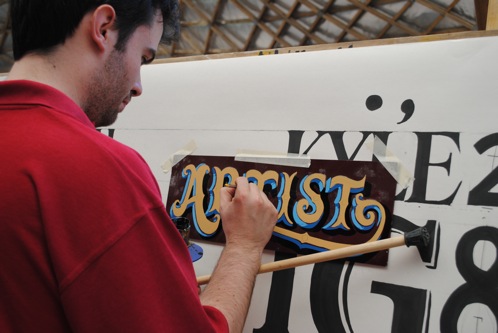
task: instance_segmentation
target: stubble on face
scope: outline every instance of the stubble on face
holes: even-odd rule
[[[106,61],[102,70],[97,70],[92,77],[86,89],[87,94],[82,106],[84,111],[96,127],[106,126],[110,125],[116,121],[122,101],[131,93],[127,84],[128,80],[124,62],[125,57],[124,52],[113,50],[109,57]]]

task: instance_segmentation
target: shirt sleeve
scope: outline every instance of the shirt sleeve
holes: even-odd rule
[[[70,284],[61,291],[62,304],[70,325],[75,332],[88,333],[164,332],[187,333],[228,332],[228,324],[221,311],[209,306],[204,306],[200,303],[194,271],[188,251],[181,237],[173,233],[178,233],[170,220],[159,222],[166,215],[159,208],[148,212],[120,238],[110,245]]]

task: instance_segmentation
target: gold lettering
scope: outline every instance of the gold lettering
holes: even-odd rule
[[[273,170],[269,170],[262,173],[260,171],[253,169],[247,171],[246,176],[249,180],[253,179],[255,180],[257,184],[259,189],[263,191],[265,184],[269,183],[272,184],[272,189],[276,188],[277,184],[278,184],[279,176],[277,172]]]
[[[185,167],[182,174],[188,177],[182,198],[173,202],[172,209],[173,216],[182,216],[190,206],[192,209],[192,218],[198,232],[204,237],[212,237],[217,231],[220,224],[220,218],[219,214],[214,214],[211,220],[206,217],[203,205],[205,194],[202,187],[204,178],[210,171],[210,167],[205,164],[201,164],[196,167],[191,164]]]
[[[363,190],[366,178],[365,175],[362,180],[356,181],[345,176],[340,175],[332,178],[327,181],[326,192],[329,193],[335,190],[337,191],[336,197],[334,200],[334,214],[331,220],[324,226],[323,230],[332,230],[337,229],[350,230],[350,228],[346,222],[346,214],[349,203],[349,198],[351,193],[357,193]]]
[[[287,173],[283,172],[282,171],[280,180],[281,184],[280,185],[280,190],[278,194],[278,198],[279,202],[277,209],[278,209],[278,221],[283,223],[288,226],[294,226],[293,219],[289,215],[289,204],[291,197],[290,193],[293,180],[297,174],[295,171],[290,177]]]
[[[304,177],[301,182],[300,189],[301,193],[305,198],[298,200],[294,207],[294,214],[296,218],[296,223],[303,228],[308,229],[312,229],[319,223],[324,211],[324,205],[321,196],[321,191],[323,190],[326,178],[324,174],[317,173]],[[318,194],[310,185],[314,183],[319,185],[319,189]]]

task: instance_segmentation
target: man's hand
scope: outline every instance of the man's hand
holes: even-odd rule
[[[277,219],[277,211],[266,195],[258,188],[256,184],[250,183],[246,178],[240,177],[236,180],[237,188],[221,188],[220,199],[220,213],[222,218],[223,228],[226,238],[227,246],[235,245],[243,248],[262,251],[269,240]]]

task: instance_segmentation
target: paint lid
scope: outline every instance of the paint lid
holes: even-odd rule
[[[194,262],[202,258],[203,254],[203,250],[199,245],[194,243],[190,243],[188,246],[189,251],[192,259],[192,262]]]

